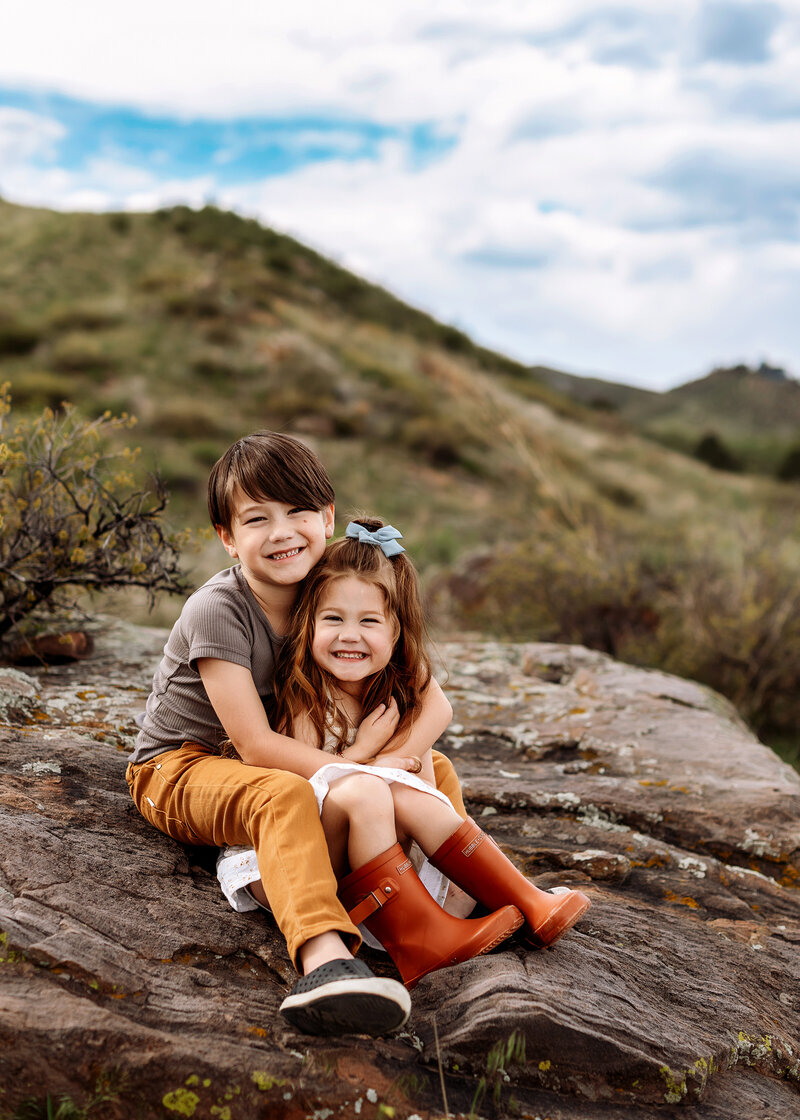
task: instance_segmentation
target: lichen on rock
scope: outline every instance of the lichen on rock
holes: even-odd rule
[[[0,670],[0,802],[5,840],[0,865],[0,1082],[5,1108],[50,1092],[88,1101],[99,1062],[111,1055],[124,1080],[121,1105],[129,1115],[240,1118],[265,1114],[292,1119],[322,1113],[362,1116],[441,1117],[440,1058],[451,1111],[467,1113],[482,1081],[498,1093],[499,1107],[560,1120],[649,1120],[657,1114],[727,1120],[732,1116],[797,1114],[800,1103],[796,1041],[800,1031],[800,777],[754,739],[726,703],[696,685],[624,665],[582,648],[466,642],[443,645],[455,722],[441,744],[456,762],[471,813],[539,886],[578,885],[594,904],[577,927],[551,950],[528,953],[519,944],[427,977],[414,990],[411,1022],[394,1039],[312,1039],[296,1034],[277,1012],[293,972],[280,935],[262,914],[234,914],[216,887],[211,850],[181,847],[146,824],[131,804],[124,781],[125,759],[166,634],[110,622],[97,632],[93,658],[48,669]],[[499,1073],[493,1056],[510,1037],[523,1038],[527,1058]],[[391,973],[390,962],[369,956],[376,971]]]

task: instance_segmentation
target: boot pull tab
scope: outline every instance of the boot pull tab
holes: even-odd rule
[[[397,882],[390,876],[380,881],[378,886],[349,912],[349,916],[354,925],[359,925],[379,909],[395,899],[399,893]]]

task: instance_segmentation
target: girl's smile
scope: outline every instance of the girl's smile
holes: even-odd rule
[[[343,576],[332,581],[323,592],[314,617],[314,633],[311,650],[313,658],[317,665],[342,683],[359,682],[381,671],[389,663],[397,636],[397,625],[394,616],[388,609],[383,592],[378,586],[354,576]]]

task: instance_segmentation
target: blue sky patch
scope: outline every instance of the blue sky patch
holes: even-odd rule
[[[160,178],[188,178],[212,173],[219,186],[238,185],[292,172],[305,165],[335,160],[378,160],[382,145],[390,140],[405,146],[410,167],[421,170],[450,151],[458,137],[429,122],[389,126],[370,120],[294,116],[286,118],[252,117],[218,121],[205,119],[184,120],[164,115],[151,115],[133,108],[98,104],[57,94],[0,88],[0,106],[22,109],[59,122],[66,132],[45,161],[75,173],[87,170],[92,160],[105,159],[151,171]]]

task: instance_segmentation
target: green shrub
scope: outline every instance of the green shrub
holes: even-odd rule
[[[742,464],[715,432],[708,432],[700,439],[694,450],[695,457],[714,469],[733,472],[741,470]]]
[[[98,331],[117,325],[124,317],[122,309],[118,304],[101,300],[57,304],[50,310],[47,320],[48,328],[59,332],[72,331]]]
[[[177,396],[173,394],[168,402],[159,405],[157,412],[150,422],[149,427],[150,431],[160,436],[169,436],[179,440],[204,438],[216,436],[226,437],[229,431],[230,417],[226,410],[215,402],[188,396]]]
[[[702,545],[674,537],[644,542],[609,525],[597,524],[570,531],[541,527],[528,541],[467,560],[435,591],[441,607],[453,614],[458,625],[518,640],[536,640],[583,644],[633,664],[659,668],[703,683],[729,697],[745,720],[765,736],[793,732],[800,723],[800,579],[790,531],[778,525],[760,524],[722,544],[715,540]]]
[[[225,306],[218,290],[213,286],[204,286],[189,288],[168,294],[165,299],[165,308],[170,315],[177,317],[195,319],[215,319],[224,314]]]
[[[39,327],[29,322],[0,315],[0,356],[15,356],[28,354],[35,349],[41,340],[41,331]]]
[[[11,380],[11,389],[15,401],[23,407],[41,409],[48,406],[56,409],[68,394],[68,377],[44,370],[29,370],[16,373]]]
[[[787,452],[776,473],[776,477],[782,481],[797,481],[800,477],[800,446],[795,446]]]
[[[37,418],[11,423],[8,384],[0,390],[0,637],[42,609],[64,606],[69,589],[84,588],[99,590],[122,587],[146,588],[152,598],[160,591],[185,591],[185,581],[180,572],[180,541],[166,534],[159,518],[166,505],[166,494],[160,479],[152,479],[152,490],[137,489],[130,469],[137,454],[126,448],[120,452],[104,450],[104,439],[133,423],[128,417],[113,418],[109,413],[94,421],[86,421],[68,404],[59,415],[47,408]]]
[[[91,374],[105,373],[115,365],[114,361],[97,338],[87,333],[75,331],[64,335],[53,346],[50,361],[55,369],[67,372],[77,372]]]

